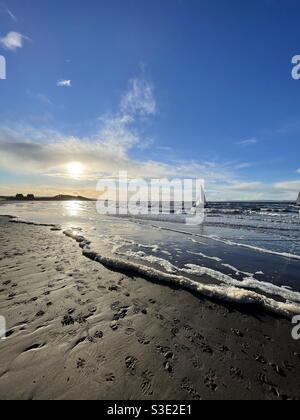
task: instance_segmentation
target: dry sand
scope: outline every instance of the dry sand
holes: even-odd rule
[[[8,338],[0,341],[0,399],[7,399],[283,399],[298,398],[300,394],[300,342],[291,340],[291,321],[274,317],[256,308],[231,306],[207,300],[186,291],[150,282],[131,273],[122,273],[109,270],[103,266],[84,257],[77,243],[60,232],[48,228],[11,223],[7,218],[0,218],[0,314],[7,319]]]

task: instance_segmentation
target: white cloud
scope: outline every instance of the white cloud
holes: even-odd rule
[[[134,160],[130,155],[131,150],[138,145],[141,140],[138,135],[120,120],[111,120],[105,122],[98,134],[88,138],[82,138],[67,136],[60,133],[47,132],[40,129],[0,129],[0,167],[14,173],[44,175],[59,178],[68,178],[66,164],[73,161],[78,161],[84,165],[86,169],[82,180],[89,181],[95,181],[104,176],[115,176],[120,171],[127,171],[130,177],[136,178],[141,177],[145,178],[186,177],[202,177],[211,185],[224,185],[227,179],[227,186],[235,184],[235,177],[228,166],[209,162],[183,161],[173,161],[168,163],[150,160]]]
[[[124,114],[134,115],[147,116],[155,115],[157,111],[157,107],[156,102],[154,98],[153,91],[153,87],[150,83],[143,79],[135,78],[137,79],[132,79],[129,83],[129,89],[127,93],[122,97],[121,104],[121,112]]]
[[[300,169],[296,169],[298,170],[295,172],[300,173]]]
[[[292,191],[300,191],[300,180],[294,180],[292,181],[287,181],[279,182],[274,184],[274,188],[283,190]]]
[[[28,39],[28,38],[19,33],[15,32],[10,32],[4,37],[0,38],[0,43],[5,49],[12,50],[12,51],[23,47],[23,43],[24,39]]]
[[[29,174],[36,175],[37,185],[32,185],[31,189],[38,194],[43,194],[43,189],[48,192],[51,185],[55,188],[56,193],[69,191],[70,185],[68,166],[69,162],[80,162],[85,168],[84,172],[76,184],[76,189],[81,191],[83,195],[97,196],[95,189],[96,182],[101,178],[114,177],[118,175],[119,171],[127,171],[130,178],[204,178],[208,200],[238,200],[295,199],[295,192],[300,190],[300,181],[292,183],[279,183],[274,186],[257,182],[246,181],[240,178],[231,165],[218,162],[183,160],[164,162],[158,160],[142,159],[138,160],[132,157],[131,153],[142,141],[137,132],[133,129],[128,121],[116,117],[104,120],[99,132],[93,136],[83,138],[68,136],[62,133],[32,128],[0,129],[0,168],[17,175]],[[4,194],[3,186],[0,186],[0,192]],[[44,188],[40,182],[45,182]]]
[[[72,81],[70,80],[58,80],[57,82],[57,86],[60,87],[72,87]]]
[[[78,191],[89,187],[89,192],[85,191],[85,195],[96,196],[95,185],[97,180],[102,177],[112,177],[118,175],[119,171],[127,171],[130,178],[204,178],[209,200],[243,199],[247,200],[264,199],[270,198],[276,195],[282,200],[281,191],[262,184],[243,179],[239,174],[238,164],[248,167],[239,163],[195,160],[176,160],[170,158],[170,152],[162,162],[162,154],[155,160],[145,158],[139,160],[132,157],[133,153],[137,148],[150,147],[152,141],[143,136],[137,127],[148,117],[155,115],[157,108],[153,92],[153,86],[144,80],[136,79],[130,82],[128,91],[123,95],[118,111],[114,114],[108,114],[99,118],[98,122],[100,126],[93,136],[85,137],[73,137],[60,132],[31,127],[3,127],[0,131],[0,168],[15,174],[31,174],[36,175],[37,191],[42,192],[41,179],[45,179],[45,190],[49,190],[51,182],[57,190],[66,191],[70,182],[67,166],[70,162],[80,162],[85,169],[76,187]],[[154,143],[153,150],[158,150]]]
[[[238,145],[247,147],[246,146],[256,145],[255,144],[259,143],[259,140],[255,138],[249,138],[251,139],[247,139],[236,143]]]

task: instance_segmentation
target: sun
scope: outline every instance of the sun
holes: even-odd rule
[[[83,171],[83,165],[79,162],[72,162],[67,165],[67,169],[70,177],[75,178],[79,178],[81,175]]]

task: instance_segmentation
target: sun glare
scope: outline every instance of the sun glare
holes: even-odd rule
[[[81,163],[77,162],[72,162],[67,165],[68,172],[71,178],[76,178],[80,177],[83,171],[83,166]]]

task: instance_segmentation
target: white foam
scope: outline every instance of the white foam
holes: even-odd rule
[[[201,276],[205,275],[228,285],[243,288],[248,288],[262,291],[262,292],[273,295],[278,296],[283,299],[300,303],[300,293],[294,292],[294,291],[283,286],[277,286],[271,283],[259,281],[254,278],[254,274],[242,271],[228,264],[223,264],[221,265],[233,271],[237,275],[242,275],[247,276],[241,281],[237,280],[221,272],[205,267],[192,264],[186,264],[184,269],[175,266],[165,259],[152,256],[141,252],[127,251],[119,254],[127,257],[141,260],[160,265],[167,273],[179,273],[181,272],[194,275]],[[216,257],[209,257],[202,253],[196,253],[188,251],[188,253],[206,258],[215,260],[219,262],[223,260]]]
[[[189,270],[194,272],[203,269],[202,274],[215,276],[222,282],[227,283],[223,285],[210,285],[197,282],[182,275],[164,272],[148,266],[143,265],[133,261],[121,259],[116,256],[102,255],[87,246],[83,248],[83,255],[92,260],[100,263],[109,268],[128,271],[133,271],[138,274],[151,280],[166,282],[178,285],[185,289],[195,292],[207,297],[222,300],[229,302],[242,304],[256,304],[261,306],[270,311],[290,318],[296,314],[300,314],[300,306],[295,303],[295,298],[300,302],[300,294],[284,290],[287,298],[292,297],[288,302],[279,302],[271,298],[262,295],[254,291],[233,286],[232,283],[236,281],[225,274],[216,272],[197,266],[189,266],[185,269],[180,271]],[[65,231],[64,234],[80,242],[83,239],[71,231]],[[282,289],[277,286],[265,283],[266,290],[271,294],[271,289],[275,288]],[[253,286],[252,279],[248,279],[248,282],[244,284],[248,287]],[[238,282],[240,286],[242,282]],[[254,287],[257,288],[257,283]]]
[[[233,266],[229,264],[224,264],[223,262],[222,266],[229,269],[234,272],[237,274],[235,275],[245,275],[249,277],[253,277],[254,276],[253,274],[248,272],[242,271]]]
[[[192,255],[199,256],[201,256],[203,258],[216,261],[219,262],[223,261],[222,260],[221,258],[208,256],[200,252],[196,252],[188,251],[186,252]]]
[[[263,292],[271,295],[275,295],[287,300],[295,302],[300,303],[300,293],[287,289],[281,286],[277,286],[271,283],[259,281],[251,277],[244,278],[243,281],[236,280],[229,276],[223,273],[213,270],[212,269],[191,264],[184,265],[188,268],[181,270],[189,274],[197,275],[201,276],[206,275],[219,281],[232,286],[245,288],[249,288],[263,291]]]
[[[119,254],[130,258],[134,258],[142,260],[150,263],[151,264],[156,264],[162,267],[166,272],[170,273],[174,273],[178,272],[178,267],[175,266],[168,261],[162,258],[156,257],[152,255],[148,255],[141,251],[137,252],[129,251],[127,251],[121,254]]]

